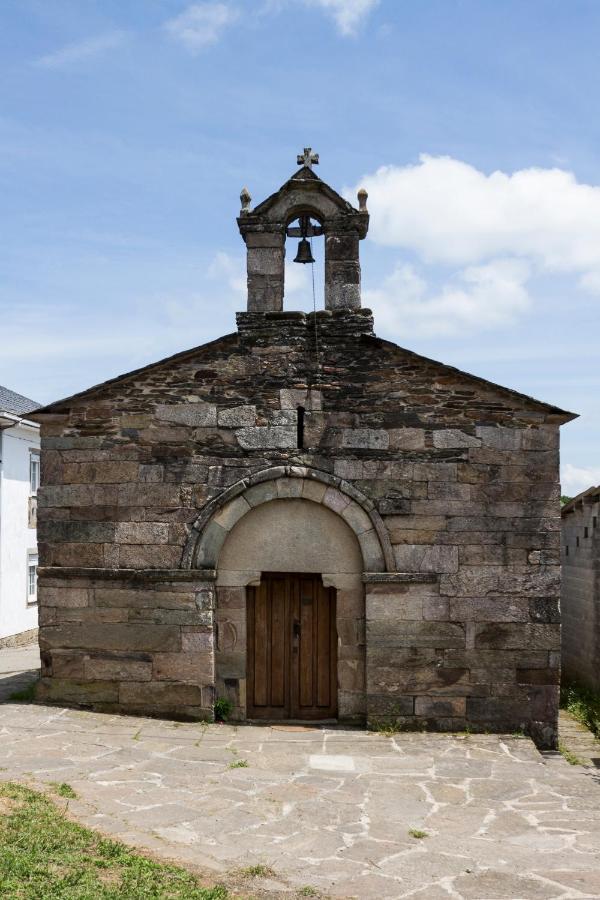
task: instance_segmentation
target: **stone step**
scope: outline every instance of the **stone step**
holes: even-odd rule
[[[553,768],[559,768],[567,770],[573,767],[567,761],[559,751],[542,751],[541,754],[544,760],[545,764]]]

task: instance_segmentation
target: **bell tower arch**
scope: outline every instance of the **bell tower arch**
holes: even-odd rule
[[[286,238],[300,238],[297,262],[311,262],[308,243],[310,236],[323,234],[325,242],[325,309],[359,309],[361,305],[359,243],[367,234],[369,221],[366,190],[358,191],[358,208],[354,207],[312,171],[320,157],[309,148],[305,148],[303,154],[298,155],[297,162],[301,167],[280,189],[253,209],[251,205],[252,198],[245,187],[240,194],[241,210],[237,222],[247,249],[247,312],[279,312],[283,310]]]

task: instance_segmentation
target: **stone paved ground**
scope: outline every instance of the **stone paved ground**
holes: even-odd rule
[[[600,898],[600,772],[568,764],[559,756],[541,757],[529,740],[514,737],[405,734],[392,737],[347,730],[182,724],[6,702],[0,709],[0,777],[41,785],[51,781],[67,781],[81,798],[70,803],[71,812],[84,823],[162,856],[222,873],[260,863],[271,866],[277,875],[260,885],[274,891],[291,892],[307,884],[332,897],[490,900]],[[410,836],[410,828],[426,831],[428,838]]]
[[[67,781],[82,799],[72,807],[78,819],[129,842],[181,861],[221,871],[262,863],[273,867],[282,888],[309,885],[335,897],[508,898],[600,898],[600,787],[596,776],[562,761],[548,765],[527,739],[419,734],[386,737],[361,731],[186,725],[28,705],[6,704],[0,708],[0,762],[3,778],[33,782]],[[429,838],[410,837],[409,829],[425,830]]]
[[[12,694],[25,688],[39,677],[40,657],[37,645],[28,645],[23,647],[13,648],[0,648],[0,702],[9,698]]]

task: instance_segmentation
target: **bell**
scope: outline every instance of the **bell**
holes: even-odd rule
[[[309,242],[306,238],[302,238],[299,242],[297,254],[294,260],[295,263],[314,263],[315,261],[312,255],[311,247]]]

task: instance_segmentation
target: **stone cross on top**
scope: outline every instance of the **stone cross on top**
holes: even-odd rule
[[[304,148],[303,154],[297,154],[297,164],[312,169],[313,165],[319,165],[319,154],[312,151],[312,148],[308,147],[309,148]]]

